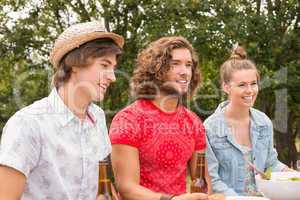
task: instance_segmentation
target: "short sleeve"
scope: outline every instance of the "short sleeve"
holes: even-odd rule
[[[206,149],[206,142],[205,129],[203,125],[201,120],[199,118],[195,119],[197,120],[197,125],[195,136],[196,137],[195,140],[196,141],[195,144],[195,151],[204,150]]]
[[[14,115],[7,123],[4,128],[1,140],[0,153],[0,164],[3,165],[8,166],[17,170],[24,174],[27,178],[33,168],[37,165],[39,159],[40,153],[40,148],[41,146],[40,141],[40,137],[38,131],[38,127],[34,127],[34,121],[32,121],[28,118],[21,116],[16,116]]]
[[[138,125],[140,124],[137,118],[138,118],[135,114],[129,111],[120,111],[113,119],[110,128],[109,132],[109,136],[112,144],[122,144],[129,145],[134,147],[139,148],[140,144],[140,137]]]

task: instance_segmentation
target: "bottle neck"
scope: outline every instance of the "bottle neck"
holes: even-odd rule
[[[205,154],[203,153],[197,153],[197,165],[200,164],[198,165],[204,166],[205,164]]]
[[[205,154],[203,153],[197,153],[197,157],[196,172],[196,178],[204,178],[205,176]]]
[[[105,160],[99,162],[99,181],[98,190],[98,194],[102,194],[106,196],[111,196],[112,193],[111,188],[111,180],[109,176],[109,162]]]
[[[104,179],[108,179],[109,177],[108,178],[108,173],[109,163],[106,161],[100,161],[99,164],[99,179],[104,180]]]

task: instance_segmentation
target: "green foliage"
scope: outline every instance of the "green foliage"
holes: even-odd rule
[[[300,6],[298,0],[273,1],[267,0],[262,6],[261,1],[253,0],[249,1],[243,0],[226,1],[222,0],[167,0],[138,1],[132,0],[94,0],[86,1],[76,0],[68,1],[64,0],[32,1],[21,0],[17,1],[1,0],[0,9],[0,101],[0,130],[15,111],[48,94],[50,90],[51,76],[53,72],[48,59],[49,52],[57,35],[72,23],[98,19],[104,19],[107,29],[123,35],[126,40],[123,57],[117,71],[117,81],[109,90],[105,100],[100,105],[107,111],[108,123],[115,113],[132,101],[129,94],[130,79],[138,51],[151,41],[166,35],[182,35],[190,40],[199,54],[201,70],[203,74],[203,83],[200,91],[188,106],[204,118],[211,114],[219,102],[226,98],[220,89],[218,72],[220,64],[228,58],[231,47],[236,42],[241,43],[247,50],[249,57],[255,61],[261,73],[262,81],[261,93],[257,101],[257,107],[267,113],[275,121],[276,144],[284,153],[280,157],[287,161],[291,161],[291,150],[284,151],[284,147],[291,146],[300,131],[300,87],[300,36],[299,25]],[[276,129],[277,111],[280,100],[280,92],[286,91],[287,117],[286,121],[288,125],[287,129]],[[283,142],[279,132],[284,132],[289,139]]]

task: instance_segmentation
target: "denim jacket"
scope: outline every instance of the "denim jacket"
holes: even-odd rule
[[[208,168],[212,181],[212,188],[214,192],[218,192],[233,196],[238,195],[243,195],[244,183],[244,179],[246,172],[245,166],[246,166],[241,147],[240,145],[236,143],[227,125],[224,114],[224,108],[229,102],[224,102],[219,105],[214,114],[213,114],[205,120],[204,125],[206,130],[207,144],[206,156],[208,163]],[[250,135],[252,143],[252,152],[255,166],[262,171],[271,166],[273,171],[280,171],[286,166],[277,159],[277,153],[273,146],[273,128],[271,120],[262,112],[259,111],[251,107],[250,112],[251,119],[250,124]]]

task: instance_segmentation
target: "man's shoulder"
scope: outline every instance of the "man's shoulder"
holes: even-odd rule
[[[136,116],[143,115],[144,111],[143,104],[142,106],[142,102],[141,100],[137,100],[133,102],[122,109],[116,114],[119,115],[134,115]]]
[[[3,133],[8,132],[16,132],[20,131],[24,133],[32,133],[37,131],[35,130],[39,130],[39,125],[41,121],[43,121],[45,113],[48,113],[45,98],[40,100],[39,100],[19,110],[9,118],[9,119],[6,123],[3,130]]]
[[[38,100],[27,106],[22,108],[12,115],[6,123],[6,126],[18,128],[23,127],[21,128],[27,129],[31,128],[33,129],[37,129],[39,125],[44,124],[49,124],[51,120],[49,120],[49,117],[55,117],[53,109],[49,103],[48,98],[46,97],[39,100]]]
[[[196,113],[193,111],[183,106],[182,107],[181,112],[183,113],[182,117],[186,119],[191,119],[192,121],[196,121],[195,120],[200,122],[202,123],[201,117]]]
[[[50,111],[51,113],[51,109],[48,100],[47,102],[47,97],[46,97],[39,100],[35,101],[31,104],[22,108],[15,113],[11,118],[18,117],[31,118],[29,119],[37,118],[42,115],[49,114]]]

